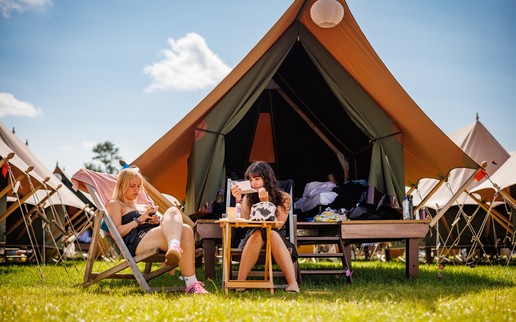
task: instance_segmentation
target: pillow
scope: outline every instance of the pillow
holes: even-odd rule
[[[250,218],[251,221],[275,221],[276,217],[276,207],[273,203],[269,202],[260,202],[255,204],[251,207]]]

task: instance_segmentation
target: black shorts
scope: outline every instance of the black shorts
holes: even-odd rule
[[[123,237],[123,239],[132,256],[135,256],[135,252],[137,248],[138,245],[143,238],[151,229],[159,226],[159,224],[143,224],[131,230],[127,235]]]

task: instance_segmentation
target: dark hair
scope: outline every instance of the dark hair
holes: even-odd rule
[[[279,187],[275,175],[271,166],[267,162],[261,161],[257,161],[249,165],[245,173],[245,178],[250,180],[250,177],[261,177],[264,183],[264,187],[267,191],[269,195],[269,201],[278,207],[279,206],[283,207],[283,196],[282,191]],[[248,205],[251,206],[256,203],[260,202],[258,194],[255,193],[247,195]]]

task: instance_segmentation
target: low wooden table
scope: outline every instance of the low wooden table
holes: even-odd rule
[[[274,292],[274,287],[272,271],[272,261],[270,236],[272,227],[278,223],[274,221],[262,221],[234,220],[223,219],[216,221],[222,229],[223,243],[223,286],[227,295],[230,288],[236,289],[237,288],[263,288],[270,289],[272,295]],[[231,236],[233,228],[265,228],[266,232],[265,255],[265,259],[264,280],[231,280]]]
[[[346,221],[341,223],[341,237],[344,243],[345,258],[350,262],[346,263],[351,271],[351,261],[349,260],[351,255],[351,244],[360,243],[406,240],[406,276],[409,278],[415,278],[419,276],[419,239],[425,237],[429,230],[429,226],[430,220],[359,220],[355,221]]]

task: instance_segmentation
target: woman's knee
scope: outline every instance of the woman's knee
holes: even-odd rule
[[[249,239],[258,242],[263,242],[263,237],[260,230],[255,230],[251,236],[250,235]]]
[[[182,221],[182,217],[181,213],[177,207],[169,207],[164,214],[164,216],[169,216],[174,218],[179,219]]]

